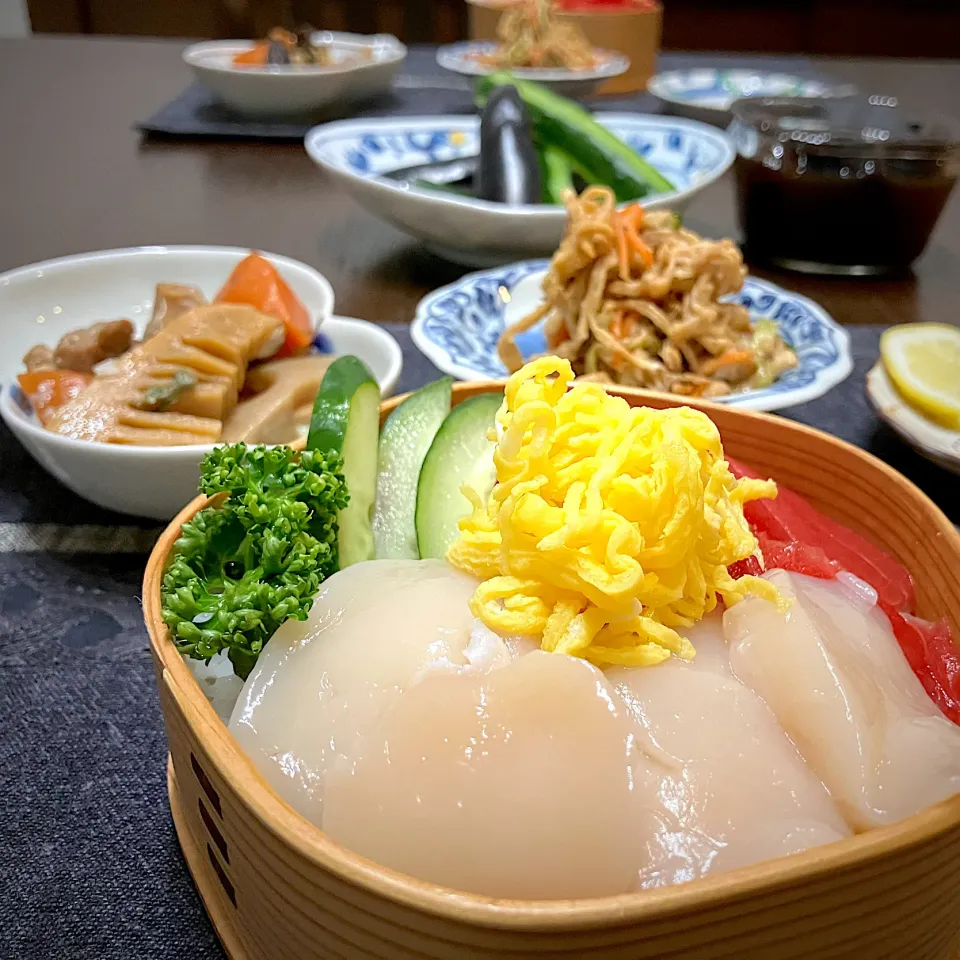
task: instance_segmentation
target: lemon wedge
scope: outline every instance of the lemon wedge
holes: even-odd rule
[[[945,324],[927,323],[923,324],[903,324],[885,331],[881,337],[880,350],[885,369],[899,391],[908,402],[929,417],[949,427],[960,428],[960,328]]]

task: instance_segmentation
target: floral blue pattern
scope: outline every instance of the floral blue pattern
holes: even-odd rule
[[[328,130],[319,149],[325,161],[364,177],[379,177],[393,170],[430,162],[450,160],[475,154],[478,148],[478,129],[476,118],[451,118],[445,123],[434,118],[398,118],[388,130],[371,125],[365,131],[362,124],[342,125],[339,131]],[[671,123],[668,118],[602,114],[597,118],[669,178],[678,190],[686,190],[727,163],[729,148],[718,131],[695,127],[681,121]]]
[[[778,73],[769,73],[748,69],[695,68],[668,72],[653,77],[647,87],[654,95],[673,103],[708,109],[728,109],[733,100],[743,97],[772,96],[782,97],[787,96],[822,97],[837,91],[825,82]]]
[[[466,276],[457,283],[428,295],[419,305],[412,332],[418,347],[441,369],[462,379],[503,379],[507,373],[497,354],[497,342],[504,327],[505,306],[513,289],[525,278],[544,272],[549,261],[535,260]],[[796,352],[800,363],[770,386],[720,398],[723,402],[770,410],[814,399],[845,378],[852,368],[848,334],[815,303],[758,278],[748,277],[741,291],[731,299],[748,307],[753,320],[770,319],[777,323],[782,336]],[[517,344],[525,358],[544,352],[547,346],[539,326],[517,337]]]

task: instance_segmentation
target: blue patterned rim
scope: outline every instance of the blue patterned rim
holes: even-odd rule
[[[502,379],[508,374],[497,354],[497,342],[504,327],[505,298],[525,278],[546,271],[548,260],[533,260],[472,274],[427,296],[419,304],[411,332],[415,344],[440,370],[464,380]],[[800,364],[769,386],[718,398],[722,402],[757,410],[773,410],[816,399],[848,376],[852,369],[849,335],[821,307],[806,298],[758,278],[747,277],[741,291],[729,299],[747,306],[753,320],[770,319],[778,325],[781,335],[797,354]],[[545,351],[547,346],[540,326],[521,334],[516,341],[525,359]]]
[[[305,147],[315,162],[355,179],[374,180],[382,187],[412,195],[428,196],[435,202],[445,198],[452,205],[489,206],[486,202],[470,198],[451,197],[402,185],[386,176],[393,171],[421,164],[452,160],[477,154],[479,139],[479,120],[473,116],[407,117],[338,121],[316,127],[306,136]],[[734,149],[728,136],[713,127],[690,120],[638,114],[597,114],[600,121],[674,183],[674,192],[649,195],[647,202],[690,193],[719,177],[733,163]],[[540,215],[554,213],[563,217],[562,209],[536,205],[528,209]]]

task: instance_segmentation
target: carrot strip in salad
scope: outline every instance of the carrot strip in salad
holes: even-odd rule
[[[216,297],[216,302],[248,304],[266,314],[282,321],[286,331],[285,343],[277,353],[277,357],[290,356],[302,352],[313,340],[314,330],[310,314],[270,261],[257,253],[252,253],[238,264]]]
[[[619,273],[620,278],[624,281],[630,281],[630,266],[628,249],[625,226],[621,215],[615,213],[613,217],[613,222],[616,239],[618,255]]]
[[[617,244],[620,278],[626,281],[630,279],[630,265],[631,253],[637,254],[645,270],[653,265],[654,259],[653,251],[639,235],[644,223],[645,214],[642,205],[634,204],[617,213],[614,218],[614,222]]]

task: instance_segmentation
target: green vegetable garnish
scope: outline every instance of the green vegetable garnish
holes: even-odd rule
[[[172,378],[166,382],[147,388],[137,404],[138,408],[145,410],[162,412],[168,410],[180,397],[184,392],[197,384],[197,377],[192,371],[185,369],[179,369],[174,374]]]
[[[337,569],[337,513],[349,502],[339,453],[310,451],[298,453],[286,447],[248,447],[239,443],[214,449],[202,462],[200,491],[210,496],[225,495],[222,504],[206,507],[183,526],[162,584],[162,615],[181,655],[206,660],[225,648],[239,677],[246,679],[265,643],[286,619],[306,620],[319,584]]]

